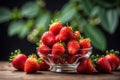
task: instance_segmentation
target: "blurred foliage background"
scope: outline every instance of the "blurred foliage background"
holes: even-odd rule
[[[68,0],[68,2],[64,4],[60,10],[52,11],[48,10],[46,7],[46,2],[43,0],[30,0],[32,1],[28,1],[19,8],[15,7],[16,8],[11,9],[7,7],[1,6],[0,9],[0,23],[9,23],[6,25],[10,26],[8,28],[8,34],[9,36],[13,36],[17,35],[20,39],[23,39],[27,37],[27,40],[33,43],[35,43],[39,40],[41,36],[44,31],[48,30],[49,26],[49,25],[51,22],[51,20],[59,19],[64,25],[68,24],[72,26],[74,30],[79,30],[82,34],[91,39],[92,43],[92,44],[95,48],[100,50],[103,51],[107,48],[107,42],[106,37],[103,32],[104,31],[110,34],[114,34],[117,28],[119,23],[120,13],[120,0]],[[54,5],[54,3],[53,3],[50,5]]]

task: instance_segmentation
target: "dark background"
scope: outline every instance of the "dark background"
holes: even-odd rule
[[[10,53],[16,49],[18,49],[18,48],[22,50],[22,52],[28,55],[32,53],[36,53],[36,45],[32,43],[28,42],[26,38],[22,40],[20,40],[17,36],[11,37],[9,37],[7,33],[8,25],[7,23],[2,23],[4,24],[0,24],[0,61],[3,60],[8,60]],[[120,50],[120,26],[119,28],[120,24],[120,20],[119,19],[119,24],[117,28],[115,33],[111,35],[106,32],[103,30],[102,30],[104,33],[107,39],[108,48],[106,49],[111,49]],[[69,0],[45,0],[46,4],[46,8],[50,10],[51,11],[53,11],[61,9],[61,7]],[[10,8],[11,9],[15,7],[16,7],[20,8],[24,3],[28,1],[29,0],[0,0],[0,6],[5,6]],[[101,52],[96,49],[94,49],[94,53],[100,52],[99,53]]]

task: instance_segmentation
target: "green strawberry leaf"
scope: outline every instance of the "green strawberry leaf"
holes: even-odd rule
[[[90,15],[91,12],[93,8],[93,5],[91,1],[89,0],[82,0],[81,4],[81,8],[82,8],[85,14]]]
[[[118,16],[118,11],[116,10],[107,10],[101,9],[99,13],[100,13],[99,16],[101,23],[101,24],[103,28],[103,29],[112,34],[113,33],[114,33],[117,27],[119,17]]]
[[[94,0],[94,2],[95,2],[101,6],[104,7],[108,8],[113,7],[115,6],[117,1],[115,0],[109,0],[111,1],[107,0]]]
[[[95,48],[102,50],[105,50],[106,48],[106,39],[102,32],[96,27],[94,27],[90,25],[86,25],[85,27],[84,25],[84,31],[85,35],[91,39],[91,42]]]
[[[18,33],[20,39],[21,37],[21,39],[25,38],[30,31],[30,28],[25,25],[23,26],[22,26],[20,31],[22,32]]]
[[[60,15],[59,14],[57,19],[60,20],[63,24],[69,22],[70,20],[72,20],[75,14],[76,15],[77,11],[75,6],[72,6],[72,7],[70,6],[70,8],[69,7],[64,9],[64,8]],[[68,10],[67,12],[66,10]],[[65,10],[65,9],[67,9]],[[66,11],[66,12],[65,11]]]
[[[51,20],[51,14],[48,12],[46,12],[42,15],[41,15],[36,19],[35,24],[36,29],[38,30],[39,35],[40,37],[43,33],[44,32],[47,30]]]
[[[40,6],[35,2],[27,2],[27,3],[23,5],[20,12],[23,17],[29,17],[27,18],[31,17],[29,18],[37,16],[38,12],[39,12]]]
[[[36,20],[35,24],[36,28],[40,29],[42,27],[47,29],[51,19],[51,15],[50,12],[45,12],[44,14],[39,16]]]
[[[61,13],[64,14],[70,10],[74,5],[72,2],[69,2],[63,6],[61,10]]]
[[[12,20],[12,13],[9,9],[4,7],[5,8],[1,7],[0,10],[0,23],[2,23],[10,20],[11,18]]]
[[[9,36],[13,36],[17,34],[22,33],[21,31],[22,27],[26,26],[25,25],[25,22],[21,20],[17,21],[14,21],[10,23],[8,30],[8,34]]]

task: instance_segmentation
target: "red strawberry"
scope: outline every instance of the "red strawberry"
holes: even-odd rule
[[[109,62],[105,57],[103,57],[99,58],[96,62],[96,69],[98,72],[102,72],[109,73],[112,71],[111,66]]]
[[[78,31],[76,31],[74,32],[75,36],[75,40],[78,40],[80,37],[80,32]]]
[[[70,27],[63,27],[60,31],[59,36],[59,40],[62,41],[68,41],[72,39],[74,39],[74,34],[72,30],[71,31]]]
[[[46,45],[45,44],[41,44],[38,48],[38,52],[43,55],[49,55],[47,54],[51,53],[51,49]]]
[[[55,36],[55,40],[56,42],[60,42],[59,36],[61,36],[59,34]]]
[[[28,57],[24,54],[21,54],[21,53],[20,49],[16,50],[15,51],[15,52],[11,54],[10,59],[9,59],[15,69],[16,68],[18,70],[24,70],[24,65],[27,58]]]
[[[60,61],[61,64],[65,64],[66,63],[66,59],[65,58],[61,60]]]
[[[117,70],[117,69],[119,66],[119,58],[115,55],[115,51],[111,50],[109,51],[108,51],[107,55],[105,57],[109,62],[111,66],[112,70]]]
[[[55,22],[51,24],[49,28],[49,32],[50,31],[55,35],[57,35],[60,31],[62,27],[62,23],[60,22]]]
[[[83,58],[85,59],[81,61],[77,68],[77,72],[80,73],[92,73],[94,71],[94,67],[90,58]]]
[[[55,42],[55,37],[53,33],[49,31],[48,31],[44,33],[41,38],[42,42],[46,45],[51,47],[56,41]]]
[[[60,62],[58,58],[51,57],[51,61],[55,64],[59,64]]]
[[[73,54],[77,54],[80,48],[78,41],[72,40],[68,42],[67,46],[68,50],[68,54],[75,55]]]
[[[39,69],[41,71],[45,71],[49,70],[50,66],[43,60],[41,61],[43,62],[38,65],[40,66]]]
[[[38,71],[39,69],[39,62],[36,57],[35,55],[30,55],[25,62],[24,71],[27,73],[33,73]]]
[[[55,43],[52,48],[52,56],[55,58],[59,58],[64,55],[65,51],[65,49],[63,45],[61,44],[63,43]]]
[[[75,55],[69,55],[67,60],[69,64],[73,64],[76,60],[78,57]]]
[[[81,39],[80,42],[80,54],[85,54],[89,52],[87,51],[91,50],[88,48],[91,48],[91,44],[89,39]]]

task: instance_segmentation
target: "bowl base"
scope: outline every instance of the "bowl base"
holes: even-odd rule
[[[50,71],[55,72],[59,72],[57,73],[61,72],[59,73],[63,72],[66,73],[76,73],[77,71],[76,72],[76,67],[75,66],[71,66],[63,65],[65,66],[61,65],[63,66],[57,65],[53,65],[52,67],[51,65]]]

